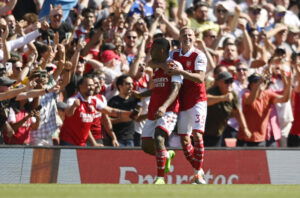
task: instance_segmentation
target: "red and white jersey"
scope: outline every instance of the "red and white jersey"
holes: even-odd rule
[[[155,120],[155,115],[159,107],[161,107],[168,98],[171,93],[172,82],[177,82],[182,84],[183,82],[183,77],[180,75],[172,76],[172,77],[168,75],[161,69],[156,69],[155,71],[154,69],[154,74],[153,79],[154,87],[152,90],[149,107],[148,108],[148,119],[151,120]],[[175,101],[168,107],[166,111],[169,112],[169,111],[177,113],[179,110],[179,105],[178,96]]]
[[[76,99],[80,99],[80,106],[75,110],[74,114],[70,117],[66,116],[62,127],[61,128],[60,139],[65,142],[75,145],[81,146],[85,146],[91,126],[94,121],[94,119],[97,115],[97,110],[101,110],[107,106],[107,103],[104,97],[103,101],[94,96],[89,97],[86,101],[79,92],[73,97],[69,98],[67,102],[68,106],[74,105],[73,104]]]
[[[101,121],[102,117],[102,113],[98,111],[97,111],[94,118],[93,124],[91,125],[91,129],[90,129],[93,136],[96,140],[101,139],[105,138],[104,137],[102,131]],[[99,100],[103,102],[106,101],[105,97],[103,95],[99,94],[95,95]]]
[[[207,101],[205,83],[198,83],[185,79],[184,78],[183,83],[183,84],[181,88],[179,96],[180,106],[180,111],[184,111],[191,108],[197,103],[201,101]],[[170,59],[176,60],[182,64],[184,70],[194,73],[197,71],[201,71],[205,72],[206,70],[207,63],[207,59],[204,53],[196,48],[192,47],[186,54],[182,54],[180,49],[172,51],[170,55]]]

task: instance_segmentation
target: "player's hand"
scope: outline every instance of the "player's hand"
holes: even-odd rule
[[[104,147],[104,145],[99,143],[96,143],[92,146],[97,147]]]
[[[139,99],[143,98],[141,97],[141,93],[137,91],[133,90],[131,92],[132,96],[138,99]]]
[[[116,140],[118,139],[113,139],[112,142],[113,147],[119,147],[120,146],[118,141]]]
[[[167,108],[165,106],[161,106],[157,111],[155,115],[156,120],[157,119],[163,117],[165,115],[166,111]]]
[[[80,105],[80,100],[78,99],[76,99],[73,104],[72,106],[75,108],[79,107]]]
[[[226,94],[225,97],[225,101],[228,102],[232,101],[234,97],[233,95],[234,94],[230,92]]]
[[[244,129],[244,132],[247,139],[251,139],[252,135],[252,134],[248,128]]]

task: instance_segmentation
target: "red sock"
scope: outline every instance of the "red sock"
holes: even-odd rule
[[[193,158],[194,152],[194,148],[192,144],[187,144],[189,145],[184,145],[183,148],[184,154],[186,158],[190,163],[193,167],[194,161],[194,156]]]
[[[204,143],[202,138],[199,143],[199,141],[194,141],[194,157],[193,155],[194,159],[194,169],[199,170],[202,168],[204,157]]]
[[[160,177],[164,177],[165,171],[164,173],[166,161],[168,154],[167,150],[161,150],[156,152],[157,169],[157,176]]]

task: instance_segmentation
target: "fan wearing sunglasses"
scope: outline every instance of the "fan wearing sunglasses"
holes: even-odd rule
[[[207,90],[208,96],[207,94],[208,102],[207,117],[204,138],[204,142],[205,146],[211,146],[218,147],[222,146],[223,137],[223,133],[227,125],[228,118],[235,117],[238,121],[241,128],[248,134],[250,134],[242,112],[238,105],[238,99],[236,94],[232,90],[232,84],[234,80],[232,76],[229,72],[225,71],[219,73],[216,78],[216,82],[214,86]]]

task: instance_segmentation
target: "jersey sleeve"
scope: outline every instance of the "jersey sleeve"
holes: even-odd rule
[[[100,110],[106,107],[107,105],[107,101],[105,97],[102,97],[102,101],[98,98],[95,97],[96,103],[96,109],[99,110]]]
[[[71,107],[76,99],[75,97],[71,97],[73,98],[69,98],[67,101],[68,108],[69,107]]]
[[[206,55],[202,52],[200,53],[199,53],[195,61],[195,71],[204,71],[204,72],[206,71],[207,63],[207,59]]]
[[[182,75],[173,75],[171,78],[171,82],[179,83],[182,84],[183,83],[183,79],[184,79]],[[174,61],[178,67],[179,70],[183,70],[183,67],[181,63],[177,61]]]

